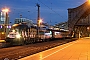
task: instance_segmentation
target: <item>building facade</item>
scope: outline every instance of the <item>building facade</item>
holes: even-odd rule
[[[33,26],[34,25],[32,20],[31,20],[24,18],[16,18],[14,24],[25,23],[27,23],[28,26]]]
[[[61,30],[68,30],[68,22],[63,22],[59,23],[54,26],[55,28],[59,28]]]
[[[9,18],[8,13],[4,12],[0,12],[0,39],[5,39],[5,38],[7,35],[9,31],[9,30],[11,27],[9,24]]]
[[[3,24],[4,24],[6,18],[6,14],[4,12],[0,12],[0,25]]]

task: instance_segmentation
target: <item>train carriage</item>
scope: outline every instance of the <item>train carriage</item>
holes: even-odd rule
[[[25,44],[38,42],[45,41],[49,41],[53,39],[57,39],[69,37],[68,31],[52,30],[53,29],[44,29],[44,30],[39,28],[39,33],[37,37],[37,27],[32,26],[28,27],[28,25],[24,24],[16,24],[14,25],[13,25],[8,35],[5,40],[7,42],[12,44],[13,45],[21,45]]]

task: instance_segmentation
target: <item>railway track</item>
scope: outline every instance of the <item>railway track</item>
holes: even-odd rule
[[[55,47],[59,45],[60,45],[73,41],[77,39],[67,39],[65,40],[58,40],[54,41],[56,40],[52,41],[46,42],[31,44],[22,46],[17,46],[5,48],[1,48],[0,51],[0,60],[4,60],[6,59],[9,60],[7,59],[12,60],[17,60],[26,56],[28,56],[39,52],[42,51]]]

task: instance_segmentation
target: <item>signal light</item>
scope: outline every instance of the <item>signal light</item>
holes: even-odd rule
[[[7,28],[11,28],[11,26],[7,26]]]
[[[2,24],[0,27],[1,28],[2,28]]]

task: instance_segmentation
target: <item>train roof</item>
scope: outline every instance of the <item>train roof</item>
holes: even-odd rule
[[[11,27],[14,28],[18,28],[19,27],[24,28],[28,28],[28,25],[24,24],[15,24]]]
[[[46,30],[52,31],[63,32],[70,32],[68,31],[60,30],[48,29]]]

